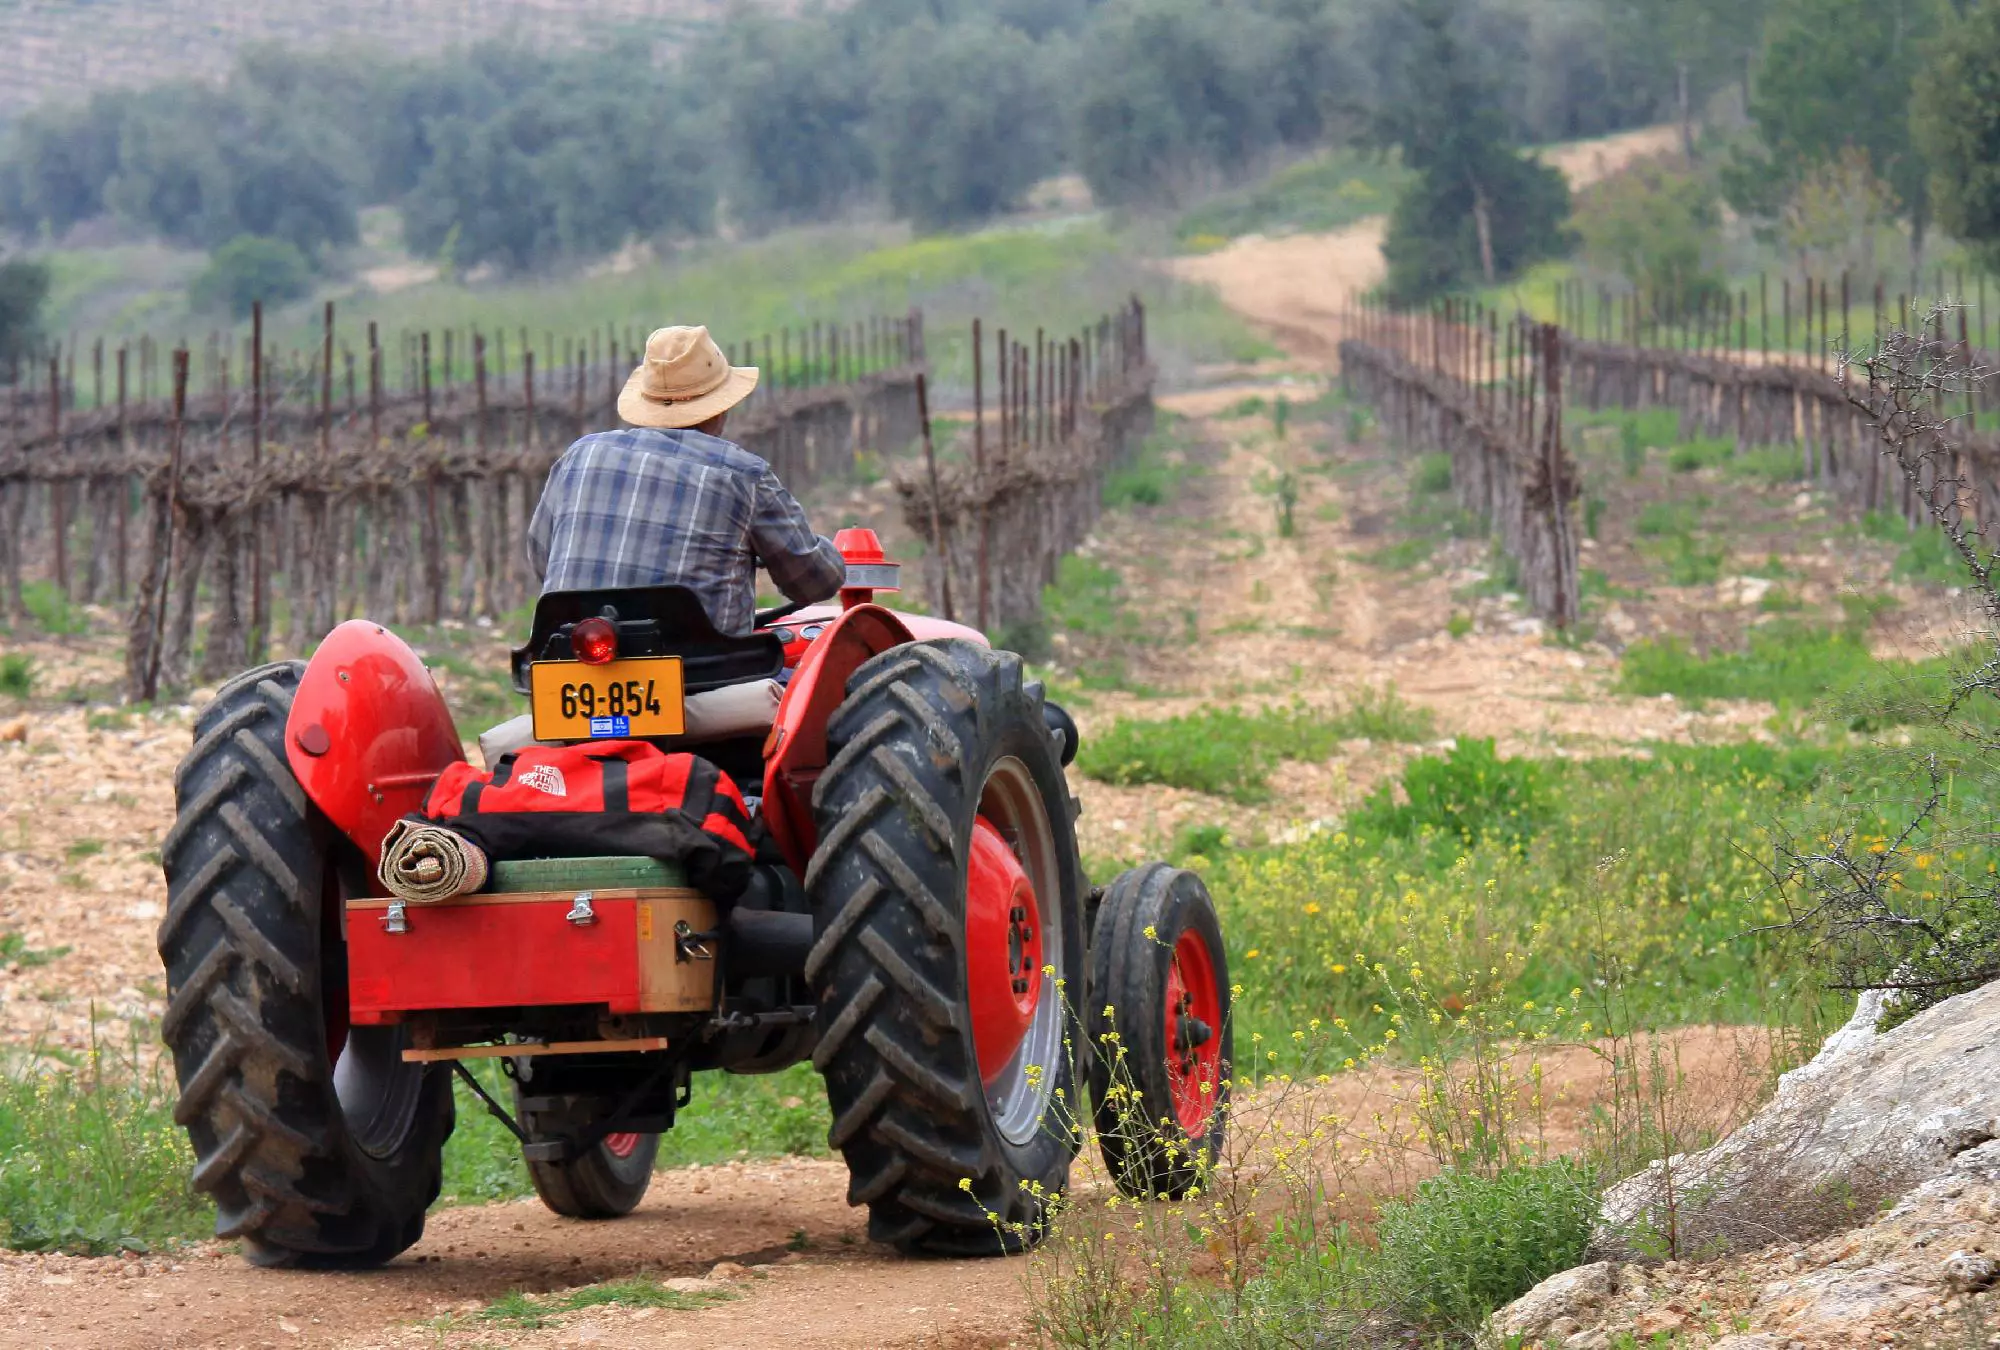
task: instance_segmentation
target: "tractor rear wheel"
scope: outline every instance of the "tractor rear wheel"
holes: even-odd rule
[[[828,728],[829,761],[813,792],[820,841],[804,879],[821,927],[805,968],[819,1004],[820,1038],[813,1061],[825,1078],[833,1117],[829,1138],[851,1169],[850,1202],[870,1206],[869,1236],[912,1253],[962,1256],[1021,1251],[1043,1235],[1048,1204],[1063,1191],[1082,1131],[1076,1114],[1079,1040],[1069,1002],[1083,988],[1082,878],[1072,829],[1072,807],[1038,684],[1024,682],[1020,658],[961,640],[899,646],[860,666]]]
[[[170,904],[157,936],[169,988],[161,1035],[173,1054],[181,1093],[174,1117],[188,1132],[196,1160],[192,1184],[217,1203],[217,1236],[240,1239],[256,1264],[360,1268],[384,1263],[419,1240],[427,1207],[440,1190],[442,1146],[454,1122],[449,1075],[442,1067],[402,1063],[402,1029],[347,1025],[342,862],[338,836],[312,805],[288,766],[283,733],[304,666],[290,661],[257,668],[226,683],[196,721],[194,743],[176,773],[177,817],[161,848]]]
[[[1181,1198],[1207,1175],[1222,1145],[1231,1057],[1230,989],[1220,924],[1211,898],[1199,874],[1156,861],[1124,872],[1106,888],[1094,922],[1089,1008],[1092,1049],[1092,1089],[1099,1146],[1113,1181],[1123,1193],[1139,1198]]]

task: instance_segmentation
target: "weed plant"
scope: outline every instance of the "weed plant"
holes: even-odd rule
[[[33,659],[26,654],[17,652],[0,655],[0,695],[25,700],[31,696],[36,673]]]
[[[125,1046],[108,1046],[94,1034],[82,1064],[70,1064],[52,1051],[29,1052],[0,1069],[0,1242],[13,1249],[98,1254],[121,1250],[143,1251],[207,1233],[212,1223],[210,1203],[189,1188],[193,1159],[183,1131],[172,1117],[172,1097],[163,1066],[148,1064],[149,1056],[136,1040]]]

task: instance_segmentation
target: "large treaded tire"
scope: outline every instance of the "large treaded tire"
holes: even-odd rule
[[[282,737],[303,664],[288,661],[257,668],[226,683],[195,722],[194,743],[175,774],[177,817],[161,848],[170,902],[157,936],[169,993],[160,1033],[173,1054],[181,1092],[174,1117],[187,1130],[196,1160],[191,1184],[215,1200],[217,1236],[242,1239],[246,1256],[256,1264],[357,1267],[384,1263],[417,1241],[441,1182],[441,1151],[454,1119],[449,1077],[436,1066],[401,1065],[397,1028],[358,1029],[348,1040],[343,1075],[358,1118],[351,1124],[336,1084],[322,985],[344,1006],[345,967],[332,829],[313,807],[288,766]]]
[[[970,1017],[965,939],[967,860],[975,820],[993,767],[1010,760],[1024,766],[1045,812],[1058,882],[1062,989],[1044,996],[1072,1000],[1083,985],[1082,883],[1074,842],[1071,803],[1037,685],[1024,682],[1020,658],[968,642],[951,640],[900,646],[861,665],[828,728],[829,762],[814,790],[820,842],[805,876],[821,928],[805,970],[818,1000],[821,1033],[813,1064],[824,1075],[833,1117],[828,1139],[849,1163],[849,1203],[870,1206],[869,1236],[912,1254],[971,1256],[1021,1251],[1042,1236],[1048,1203],[1063,1191],[1080,1138],[1074,1014],[1065,1008],[1056,1062],[1047,1066],[1050,1105],[1022,1143],[1002,1135],[980,1076]]]

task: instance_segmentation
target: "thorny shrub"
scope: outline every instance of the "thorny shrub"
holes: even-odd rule
[[[1957,561],[1980,623],[1968,652],[1945,658],[1943,676],[1927,684],[1918,699],[1881,700],[1890,721],[1914,723],[1913,734],[1882,746],[1845,801],[1831,804],[1776,842],[1771,874],[1786,901],[1786,923],[1813,941],[1836,988],[1894,989],[1899,1017],[2000,976],[2000,878],[1991,836],[1992,804],[2000,789],[2000,592],[1995,583],[1996,548],[1968,507],[1976,495],[1966,475],[1971,460],[1954,441],[1955,425],[1991,376],[1947,336],[1954,307],[1938,306],[1925,315],[1914,332],[1891,331],[1870,354],[1843,357],[1839,371],[1850,400],[1880,432],[1881,448],[1926,510]],[[1870,709],[1853,709],[1863,725]]]

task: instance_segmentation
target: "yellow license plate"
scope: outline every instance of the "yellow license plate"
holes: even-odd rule
[[[529,668],[534,739],[541,741],[569,741],[595,739],[638,739],[681,735],[684,730],[684,671],[681,657],[635,657],[594,665],[573,661],[534,662]]]

